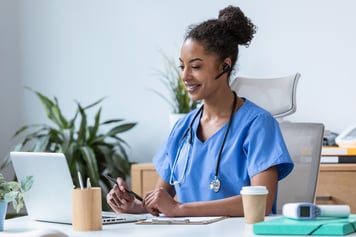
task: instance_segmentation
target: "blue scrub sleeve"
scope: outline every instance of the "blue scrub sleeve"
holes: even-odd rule
[[[162,179],[168,183],[169,183],[170,173],[170,164],[168,155],[165,148],[168,141],[168,139],[159,149],[153,159],[153,164],[157,172]]]
[[[249,132],[244,144],[245,150],[250,154],[247,154],[248,160],[248,171],[250,178],[257,174],[273,166],[277,166],[278,172],[278,180],[285,178],[292,170],[294,166],[285,143],[277,121],[271,116],[263,115],[256,118],[251,125]]]

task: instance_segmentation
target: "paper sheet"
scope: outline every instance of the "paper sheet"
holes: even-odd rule
[[[193,225],[208,224],[222,220],[226,218],[228,218],[223,216],[203,217],[178,217],[172,218],[164,216],[158,216],[160,217],[155,217],[149,218],[143,221],[136,222],[136,224],[172,224]]]

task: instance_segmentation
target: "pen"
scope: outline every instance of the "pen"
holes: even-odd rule
[[[80,188],[81,189],[83,189],[84,188],[83,183],[82,177],[80,171],[78,171],[78,177]]]
[[[87,181],[86,186],[89,190],[91,187],[91,182],[89,177],[87,177]]]
[[[132,195],[138,200],[142,202],[143,202],[143,198],[141,197],[133,191],[129,190],[125,188],[125,191],[131,194]],[[113,185],[117,184],[117,181],[113,178],[107,175],[104,175],[106,179],[107,178]]]

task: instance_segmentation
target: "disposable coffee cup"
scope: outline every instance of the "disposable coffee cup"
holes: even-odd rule
[[[74,189],[72,191],[72,224],[73,230],[78,231],[87,231],[102,230],[102,207],[101,192],[101,188],[97,187],[92,187],[94,188]]]
[[[266,187],[264,186],[243,186],[240,193],[242,197],[243,206],[245,223],[248,224],[253,224],[255,223],[264,221],[266,206],[266,202],[268,191]]]

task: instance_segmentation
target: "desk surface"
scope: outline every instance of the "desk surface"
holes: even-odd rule
[[[47,229],[58,230],[70,236],[93,236],[98,237],[103,236],[107,237],[114,236],[125,236],[134,237],[143,236],[166,237],[172,237],[181,236],[187,237],[194,236],[215,237],[219,236],[230,237],[242,236],[246,237],[255,236],[262,236],[260,235],[253,235],[252,226],[244,224],[244,218],[230,218],[214,223],[206,225],[137,225],[133,223],[120,224],[104,225],[102,231],[95,231],[83,232],[73,231],[71,225],[58,224],[34,221],[32,221],[27,217],[21,217],[19,218],[10,219],[5,221],[4,232],[0,232],[0,236],[15,237],[24,236],[31,236],[27,233],[39,230],[43,230]],[[356,234],[346,235],[349,236],[356,236]],[[266,217],[268,219],[274,217]],[[284,237],[279,235],[278,237]]]

